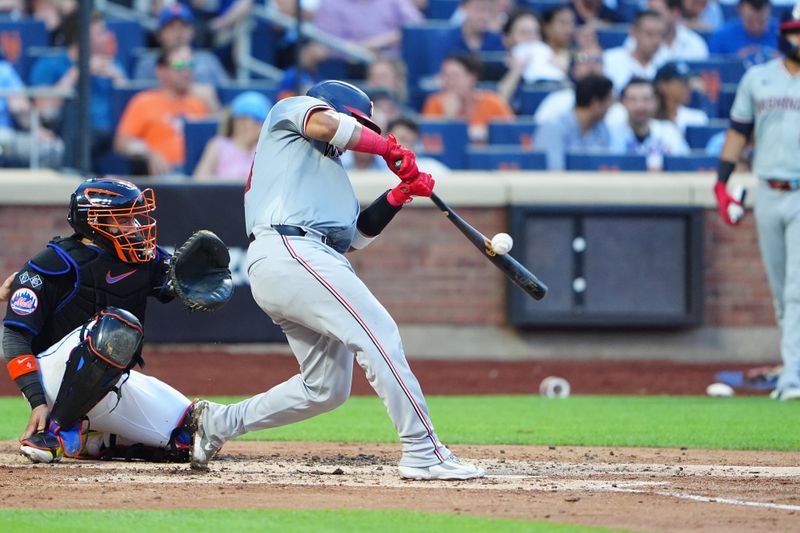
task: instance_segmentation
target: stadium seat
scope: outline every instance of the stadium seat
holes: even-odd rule
[[[434,157],[453,170],[465,168],[465,151],[469,141],[466,121],[423,119],[418,122],[423,150],[427,155]]]
[[[522,87],[519,94],[520,98],[520,108],[518,112],[519,115],[533,115],[541,103],[550,93],[563,87],[561,84],[536,84]]]
[[[566,159],[566,169],[580,171],[647,171],[646,157],[641,155],[598,154],[594,153],[568,153]]]
[[[408,25],[403,28],[402,51],[402,58],[407,68],[407,81],[409,93],[414,94],[417,90],[421,79],[436,74],[447,52],[441,44],[445,36],[452,31],[453,26],[443,21],[436,21],[413,25]]]
[[[277,86],[271,82],[252,81],[243,83],[233,83],[216,87],[217,95],[220,101],[223,106],[228,105],[235,97],[244,92],[249,91],[254,91],[262,94],[268,98],[274,104],[277,100]]]
[[[744,63],[739,59],[735,57],[723,56],[710,56],[709,59],[700,61],[688,61],[686,62],[694,74],[703,78],[710,75],[716,74],[720,83],[738,83],[746,69]]]
[[[723,88],[719,95],[718,108],[717,116],[725,119],[729,118],[732,105],[735,98],[736,86],[732,84]]]
[[[533,150],[533,139],[536,129],[536,125],[531,117],[523,119],[517,119],[513,122],[501,121],[493,121],[489,123],[488,130],[488,141],[490,145],[515,145],[527,150]]]
[[[724,131],[727,127],[727,121],[713,121],[712,124],[701,126],[688,126],[684,136],[690,148],[695,149],[703,149],[706,145],[711,137],[717,133]]]
[[[449,20],[460,4],[460,0],[429,0],[426,12],[427,20]]]
[[[663,167],[663,171],[684,172],[689,172],[715,170],[718,165],[718,157],[701,153],[685,156],[664,156]]]
[[[189,120],[185,122],[184,127],[185,158],[184,171],[185,175],[191,175],[200,159],[204,149],[209,140],[217,134],[219,123],[217,119],[210,119],[206,120]]]
[[[567,3],[563,0],[521,0],[521,6],[527,7],[535,11],[540,16],[547,11],[551,9],[565,5]]]
[[[495,146],[469,147],[466,152],[467,168],[473,170],[547,170],[546,157],[544,153],[527,150],[514,145],[498,145]]]
[[[112,124],[117,124],[119,121],[127,105],[134,95],[141,91],[157,87],[155,82],[150,81],[143,83],[129,84],[123,87],[114,87],[111,98],[111,106]]]
[[[140,24],[135,20],[110,19],[106,21],[107,28],[115,35],[116,43],[116,59],[128,70],[134,50],[145,46],[145,34]]]
[[[31,66],[30,55],[25,51],[31,47],[47,47],[49,43],[49,37],[43,22],[34,19],[12,20],[5,19],[0,21],[0,56],[9,62],[17,71],[20,77],[27,86],[29,82],[29,74]]]
[[[625,24],[621,25],[613,25],[605,27],[601,27],[597,29],[597,36],[600,46],[605,50],[617,47],[622,46],[629,34],[629,25]]]

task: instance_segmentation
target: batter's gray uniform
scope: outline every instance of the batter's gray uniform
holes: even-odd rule
[[[421,389],[406,360],[396,323],[354,272],[344,255],[355,233],[359,205],[335,147],[305,137],[305,125],[312,110],[331,107],[319,99],[301,96],[280,101],[272,108],[261,131],[251,176],[245,191],[246,230],[255,237],[247,253],[248,273],[255,302],[282,328],[300,365],[300,373],[266,392],[228,407],[211,403],[202,423],[210,442],[218,444],[249,431],[275,427],[303,420],[341,405],[350,395],[354,353],[368,380],[383,401],[403,443],[401,466],[427,467],[442,462],[451,454],[436,437]],[[272,228],[276,225],[298,226],[309,232],[306,236],[284,236]]]
[[[731,119],[741,123],[754,125],[755,156],[753,166],[754,173],[760,178],[755,205],[755,214],[760,247],[773,297],[778,322],[781,332],[781,351],[784,367],[776,388],[779,393],[791,390],[800,391],[800,76],[791,76],[783,64],[783,59],[775,59],[765,64],[751,67],[740,82],[731,111]],[[778,189],[778,185],[789,190]]]

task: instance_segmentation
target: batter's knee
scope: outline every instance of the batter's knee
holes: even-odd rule
[[[349,398],[351,386],[350,382],[345,383],[328,383],[318,387],[308,387],[309,400],[319,412],[324,412],[332,410],[343,404]]]

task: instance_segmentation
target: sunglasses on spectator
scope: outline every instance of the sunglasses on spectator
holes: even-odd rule
[[[180,72],[180,71],[193,70],[196,64],[191,60],[175,60],[171,62],[171,66],[173,70]]]
[[[602,63],[603,59],[602,55],[585,53],[581,52],[574,55],[574,63],[586,63],[590,62],[595,63]]]

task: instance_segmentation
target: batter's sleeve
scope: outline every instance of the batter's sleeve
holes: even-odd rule
[[[318,99],[306,96],[298,96],[282,100],[275,104],[269,115],[269,132],[285,131],[297,134],[306,138],[305,127],[310,117],[315,110],[331,109],[329,105]]]
[[[750,69],[745,74],[738,85],[735,97],[730,113],[730,120],[745,124],[752,124],[754,121],[754,104],[753,91],[754,71],[757,69]]]

